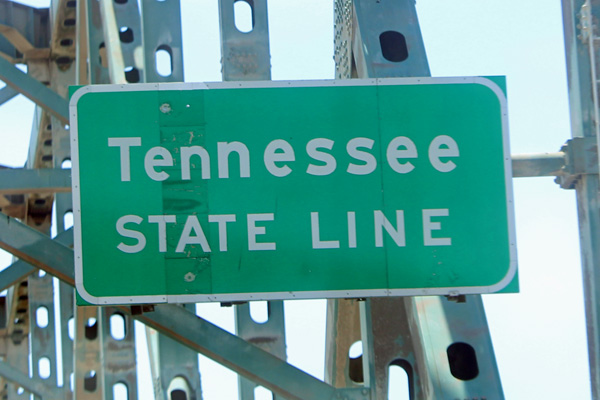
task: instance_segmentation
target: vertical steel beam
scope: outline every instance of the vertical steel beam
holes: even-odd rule
[[[260,324],[254,321],[251,316],[250,304],[248,303],[236,306],[235,312],[236,330],[237,335],[248,342],[253,344],[283,360],[286,359],[284,313],[283,301],[272,301],[267,303],[267,308],[268,318],[266,322]],[[239,387],[240,399],[245,400],[254,400],[254,391],[257,385],[247,379],[240,376],[238,381]],[[281,399],[278,395],[274,395],[274,400]]]
[[[100,331],[100,341],[103,347],[102,349],[103,359],[102,361],[104,394],[106,399],[112,399],[115,392],[115,385],[122,384],[127,388],[127,399],[137,399],[137,382],[135,350],[135,336],[133,320],[126,314],[114,308],[101,308],[99,313],[102,320],[99,327]]]
[[[118,313],[113,309],[86,307],[85,314],[78,309],[75,316],[75,324],[77,333],[75,351],[75,384],[76,396],[93,396],[100,399],[112,399],[115,385],[122,384],[127,388],[129,398],[137,398],[137,383],[134,328],[132,319],[127,315]],[[77,79],[79,84],[117,83],[140,82],[143,74],[143,58],[136,55],[141,47],[142,40],[140,16],[137,2],[91,1],[85,3],[85,24],[87,35],[80,30],[77,38],[86,42],[77,44],[77,50],[79,57],[87,55],[89,62],[88,74],[83,73],[81,64],[77,64],[73,80]],[[122,323],[124,336],[116,339],[113,325]],[[69,296],[65,295],[64,300],[68,301]],[[96,321],[92,326],[89,321]],[[93,333],[94,339],[88,338]]]
[[[222,54],[222,67],[223,81],[271,80],[267,0],[219,0],[220,27]],[[237,335],[245,340],[258,346],[283,360],[286,360],[285,343],[284,301],[272,301],[267,303],[268,320],[263,324],[256,323],[251,317],[249,304],[238,305],[235,309],[236,329]],[[251,25],[246,32],[241,32],[236,24],[236,18],[241,18],[236,12],[235,5],[237,1],[246,3],[250,11]],[[239,385],[239,397],[243,400],[253,400],[257,384],[245,378],[240,376],[238,381]]]
[[[362,355],[357,355],[351,359],[349,352],[353,344],[361,341],[360,318],[359,308],[356,300],[352,299],[344,299],[336,300],[328,299],[327,306],[326,339],[325,370],[325,382],[326,382],[337,388],[363,387],[363,359]]]
[[[600,73],[600,32],[597,21],[600,17],[600,2],[596,0],[562,0],[562,6],[570,106],[572,137],[590,137],[598,139],[597,134],[600,123],[599,116],[598,81]],[[584,297],[587,326],[588,349],[592,399],[600,399],[600,274],[598,270],[600,263],[600,187],[597,175],[582,175],[575,183],[578,209]]]
[[[104,393],[104,373],[101,362],[102,346],[100,335],[102,328],[100,325],[104,322],[99,316],[99,309],[95,307],[76,307],[75,324],[75,345],[74,354],[75,354],[74,385],[75,399],[98,400],[105,400]]]
[[[84,56],[88,59],[88,66],[87,83],[101,84],[110,82],[108,66],[108,54],[105,42],[99,3],[97,0],[80,0],[86,2],[85,9],[86,16],[85,25],[87,34],[85,39],[87,39],[85,44],[81,43],[77,45],[81,50],[78,55],[80,58],[83,54],[83,50],[87,50],[88,53]],[[77,41],[81,41],[85,37],[79,36]],[[83,73],[79,72],[78,77],[81,77]],[[86,49],[81,49],[83,47]]]
[[[184,78],[180,4],[179,0],[165,1],[141,2],[143,39],[145,67],[144,71],[145,77],[145,82],[182,82]]]
[[[267,0],[219,0],[219,7],[222,59],[222,66],[223,80],[230,81],[257,80],[270,80],[271,75],[270,68],[270,58],[267,9]],[[247,32],[242,32],[236,28],[236,18],[242,17],[235,14],[235,5],[237,1],[247,3],[251,11],[251,29]]]
[[[45,382],[52,387],[57,387],[57,366],[55,329],[54,294],[53,277],[43,271],[40,273],[34,273],[28,279],[29,295],[30,332],[31,348],[30,347],[32,380]]]
[[[12,287],[8,291],[7,298],[9,301],[7,305],[9,311],[8,316],[8,334],[6,358],[13,369],[29,376],[29,320],[30,316],[28,308],[29,308],[28,282],[25,280]],[[20,400],[29,399],[29,395],[23,392],[22,387],[13,383],[9,383],[5,392],[9,400]]]
[[[144,70],[144,82],[174,82],[183,81],[183,57],[181,23],[181,13],[179,0],[174,0],[166,2],[141,2]],[[202,400],[198,357],[197,353],[150,328],[146,328],[146,332],[155,396],[160,399],[170,399],[184,394],[188,400]],[[187,304],[182,307],[195,314],[195,304]]]
[[[188,400],[202,400],[198,357],[197,353],[168,337],[160,334],[151,328],[146,327],[146,333],[148,344],[148,348],[154,387],[154,392],[157,399],[165,399],[170,400],[185,394]],[[189,304],[184,306],[188,311],[195,314],[195,304]]]
[[[120,84],[126,83],[125,74],[125,68],[117,24],[113,2],[112,0],[100,0],[100,10],[105,41],[104,42],[108,55],[108,63],[109,75],[111,83]]]
[[[393,365],[403,368],[408,375],[410,399],[503,398],[492,346],[480,296],[467,296],[465,303],[454,303],[442,298],[370,299],[361,304],[361,329],[363,345],[363,375],[364,385],[369,388],[372,399],[387,399],[389,367]],[[342,78],[357,77],[361,78],[376,77],[429,76],[429,69],[413,0],[404,0],[393,2],[375,2],[355,0],[352,8],[348,0],[338,0],[335,5],[337,77]],[[452,375],[449,366],[450,354],[458,347],[458,357],[464,357],[462,343],[475,352],[475,358],[468,361],[476,362],[479,373],[471,380],[460,379]],[[336,351],[344,351],[342,337],[334,338],[329,337],[327,341],[336,347]],[[345,314],[338,314],[337,324],[341,324],[339,318],[349,320],[356,311],[348,309]],[[461,345],[451,347],[459,341]],[[333,373],[341,374],[334,368]],[[335,368],[345,367],[338,364]],[[346,335],[357,335],[353,332]]]

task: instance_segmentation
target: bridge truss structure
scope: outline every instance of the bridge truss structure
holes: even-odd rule
[[[4,399],[117,399],[115,387],[123,387],[126,399],[138,399],[134,319],[146,325],[152,384],[157,399],[202,399],[198,352],[239,374],[239,399],[254,400],[256,386],[268,388],[276,399],[387,399],[389,365],[400,366],[407,374],[410,399],[500,399],[504,397],[481,296],[350,299],[328,300],[324,382],[287,363],[283,301],[268,302],[268,322],[260,325],[251,319],[249,304],[235,304],[236,335],[230,333],[196,315],[194,305],[142,305],[115,307],[79,307],[74,304],[73,234],[62,218],[72,212],[69,135],[68,87],[73,85],[178,82],[184,81],[180,0],[53,0],[48,8],[38,9],[7,0],[0,0],[0,79],[7,84],[0,91],[0,105],[21,93],[36,104],[28,161],[22,168],[0,168],[0,247],[16,256],[15,262],[0,273],[0,284],[8,293],[0,299],[0,397]],[[562,0],[573,136],[559,152],[513,157],[513,177],[555,176],[562,188],[576,190],[579,214],[592,391],[594,399],[600,399],[600,275],[594,266],[600,265],[600,216],[597,145],[600,132],[598,77],[600,0]],[[357,0],[334,0],[335,79],[430,76],[414,0],[377,1]],[[267,0],[218,0],[223,81],[271,80]],[[235,25],[235,1],[246,3],[252,14],[252,32],[240,32]],[[364,354],[359,358],[348,357],[350,345],[361,340]],[[167,56],[168,73],[161,72],[157,54]],[[113,324],[122,324],[123,336],[115,339],[112,329]],[[53,210],[56,215],[56,237],[50,238]],[[64,382],[60,387],[56,378],[60,367]],[[26,64],[26,73],[15,65]]]

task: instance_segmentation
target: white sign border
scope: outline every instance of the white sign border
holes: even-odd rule
[[[80,87],[71,97],[69,106],[72,173],[75,285],[78,293],[84,301],[94,305],[106,305],[158,303],[230,302],[239,301],[310,299],[333,298],[352,298],[402,296],[446,295],[453,296],[468,294],[484,294],[498,292],[507,286],[515,277],[517,270],[517,258],[511,158],[509,138],[507,101],[504,93],[498,85],[490,79],[481,77],[447,77],[441,78],[427,77],[406,78],[355,79],[349,80],[276,81],[220,82],[194,83],[165,83],[110,85],[96,85]],[[480,84],[490,89],[498,98],[502,115],[503,146],[509,242],[509,253],[510,261],[507,273],[498,283],[488,286],[448,287],[428,288],[347,290],[284,292],[244,293],[174,295],[153,295],[98,297],[92,295],[85,290],[83,279],[81,221],[77,105],[79,100],[88,93],[142,91],[206,90],[211,89],[304,87],[364,86],[395,85],[421,85],[423,84]]]

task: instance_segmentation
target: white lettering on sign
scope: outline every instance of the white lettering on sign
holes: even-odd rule
[[[306,147],[307,154],[312,158],[325,164],[326,165],[319,165],[309,164],[307,168],[307,173],[313,175],[328,175],[335,171],[337,164],[335,157],[328,153],[317,150],[320,149],[325,149],[332,150],[334,143],[332,140],[323,138],[317,138],[309,141]]]
[[[380,210],[374,210],[375,230],[375,247],[383,247],[383,228],[387,232],[394,241],[398,247],[402,247],[406,246],[404,222],[404,214],[403,210],[396,210],[396,227],[395,229]]]
[[[193,155],[199,156],[201,161],[201,175],[202,179],[210,179],[210,158],[208,153],[203,147],[199,146],[193,146],[189,147],[181,147],[181,170],[182,180],[191,180],[190,165],[190,160]]]
[[[165,148],[158,146],[150,149],[146,154],[144,160],[144,164],[145,170],[148,176],[152,179],[156,181],[163,181],[170,177],[166,172],[162,171],[160,172],[156,172],[155,167],[160,166],[173,166],[173,159],[170,152]],[[157,157],[161,157],[158,160]]]
[[[229,178],[229,155],[233,152],[237,153],[239,158],[240,173],[240,177],[245,178],[250,177],[250,165],[248,148],[242,142],[217,142],[218,156],[218,172],[219,178]]]
[[[234,214],[219,214],[207,216],[208,223],[216,223],[218,231],[218,247],[220,252],[229,252],[228,239],[228,223],[235,226],[241,219],[246,221],[248,251],[272,251],[277,249],[277,242],[260,240],[260,236],[267,235],[267,227],[276,224],[275,213],[248,213],[245,218],[239,218]],[[370,221],[374,226],[372,239],[368,241],[363,239],[359,245],[357,238],[356,211],[346,211],[347,225],[347,248],[355,248],[365,246],[386,247],[384,236],[389,236],[396,247],[407,247],[404,210],[395,210],[395,223],[390,222],[381,210],[374,210],[371,218],[362,214],[363,222]],[[116,246],[123,253],[139,253],[147,247],[147,238],[142,231],[148,234],[148,229],[143,227],[144,218],[136,215],[126,215],[119,218],[116,223],[116,230],[124,240]],[[197,215],[188,215],[177,239],[176,253],[185,253],[189,245],[199,245],[203,252],[210,253],[212,249],[205,233],[208,226],[203,227]],[[424,246],[452,246],[451,237],[433,237],[433,232],[442,230],[441,222],[432,218],[449,217],[449,209],[422,209],[422,227],[409,227],[408,231],[413,233],[422,228]],[[325,241],[322,234],[323,226],[327,227],[329,219],[320,212],[310,212],[310,238],[309,242],[312,249],[341,249],[343,237],[328,237]],[[167,224],[176,224],[176,215],[149,215],[146,221],[150,224],[156,224],[156,231],[159,253],[165,253],[168,249],[168,239]]]
[[[208,215],[208,222],[215,222],[218,224],[219,236],[219,250],[222,252],[226,252],[228,248],[227,241],[227,228],[226,226],[227,222],[236,222],[236,216],[232,214],[226,214],[224,215]]]
[[[311,225],[312,247],[314,249],[328,249],[339,248],[340,244],[338,240],[328,240],[324,241],[320,239],[319,214],[318,212],[311,212]]]
[[[356,248],[357,246],[356,229],[356,219],[355,212],[351,211],[349,211],[348,213],[347,211],[348,231],[348,247],[351,248]]]
[[[389,143],[386,154],[388,163],[393,170],[399,173],[403,174],[411,172],[416,167],[409,161],[402,163],[397,160],[402,159],[406,159],[417,158],[418,156],[416,147],[413,141],[406,137],[396,137]]]
[[[201,179],[211,179],[210,153],[203,146],[183,146],[175,150],[175,156],[180,157],[180,164],[175,160],[173,155],[165,147],[155,146],[148,150],[144,156],[144,170],[149,178],[155,181],[163,181],[172,177],[166,171],[157,171],[157,167],[172,167],[179,164],[180,176],[173,179],[191,180],[192,156],[200,157]],[[217,175],[219,179],[228,179],[230,175],[230,158],[237,158],[239,162],[239,175],[242,179],[251,177],[250,164],[251,155],[247,146],[241,142],[217,142]],[[263,159],[266,170],[275,177],[284,177],[290,175],[293,171],[291,163],[296,161],[296,152],[289,142],[282,139],[277,139],[270,142],[264,150]],[[338,162],[333,154],[326,151],[334,149],[335,141],[325,138],[316,138],[307,142],[305,150],[307,155],[319,164],[309,162],[306,168],[306,174],[317,176],[327,176],[336,171]],[[373,139],[360,137],[351,139],[346,143],[346,153],[354,160],[361,163],[349,162],[345,170],[348,174],[359,175],[367,175],[374,172],[378,165],[377,158],[370,152],[376,143]],[[400,136],[392,139],[386,149],[386,158],[388,166],[394,171],[400,174],[408,174],[416,168],[412,161],[418,158],[418,151],[414,142],[408,137]],[[460,154],[458,145],[452,137],[440,134],[431,141],[428,150],[429,162],[434,169],[443,173],[451,172],[457,167],[456,163],[448,158],[459,158]],[[131,181],[131,148],[142,146],[141,137],[108,138],[108,147],[119,147],[120,180]]]
[[[422,211],[423,221],[423,228],[424,246],[451,246],[451,238],[432,238],[432,231],[437,230],[441,230],[441,222],[435,222],[430,219],[433,217],[445,217],[449,216],[449,209],[425,209]]]
[[[248,248],[250,251],[261,250],[276,250],[276,243],[270,242],[260,243],[256,241],[256,235],[264,235],[266,232],[266,228],[263,226],[256,226],[256,222],[261,221],[274,221],[274,213],[263,213],[261,214],[248,214],[247,218],[248,226]]]
[[[108,138],[108,147],[119,147],[120,151],[120,161],[121,181],[130,181],[130,155],[129,148],[134,147],[141,146],[141,137],[126,137],[124,138]]]
[[[189,215],[187,219],[175,251],[178,253],[183,253],[187,245],[194,244],[200,244],[203,251],[209,253],[211,250],[203,230],[198,219],[196,215]],[[195,233],[192,237],[192,230]]]
[[[134,215],[125,215],[117,220],[116,225],[116,229],[119,234],[124,237],[134,239],[138,242],[134,245],[128,245],[121,242],[117,247],[120,251],[127,253],[135,253],[139,252],[143,250],[146,244],[146,239],[144,235],[140,232],[136,231],[132,229],[125,228],[125,224],[131,223],[139,225],[143,220],[141,217]]]
[[[370,153],[365,151],[359,150],[359,148],[372,149],[374,144],[374,140],[367,138],[354,138],[349,141],[346,147],[348,155],[357,160],[365,163],[363,164],[359,164],[349,163],[347,170],[348,173],[358,175],[366,175],[371,173],[377,168],[377,162],[375,157]]]
[[[443,135],[435,137],[429,147],[429,158],[432,165],[436,169],[441,172],[450,172],[457,166],[454,162],[450,160],[443,162],[439,159],[442,157],[446,158],[449,157],[459,157],[459,152],[458,147],[455,141],[450,136]]]
[[[277,177],[283,177],[289,175],[292,170],[288,165],[278,166],[277,167],[276,162],[290,162],[295,160],[295,156],[293,148],[287,141],[279,139],[271,142],[266,147],[264,155],[264,162],[267,169],[271,174]],[[281,152],[277,152],[277,150],[281,150]]]
[[[166,228],[167,223],[176,223],[176,215],[150,215],[147,220],[151,223],[158,223],[158,234],[159,252],[163,252],[163,253],[167,251]]]

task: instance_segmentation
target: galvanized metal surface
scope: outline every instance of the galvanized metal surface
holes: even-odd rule
[[[446,304],[447,300],[442,298],[437,301],[419,297],[398,299],[369,299],[361,305],[361,326],[363,349],[363,377],[372,399],[388,399],[388,375],[390,365],[401,366],[407,374],[411,399],[483,397],[501,399],[503,395],[490,337],[480,296],[468,296],[465,304]],[[356,72],[351,72],[350,76],[367,77],[411,76],[429,76],[429,69],[413,0],[406,0],[393,3],[358,1],[354,2],[352,26],[344,29],[352,30],[352,51]],[[448,347],[454,343],[457,337],[463,338],[473,348],[477,349],[477,362],[486,373],[469,380],[461,380],[453,378],[443,355]],[[336,7],[336,24],[348,20],[343,7]],[[337,65],[340,76],[347,76],[346,65]],[[337,37],[336,48],[343,48],[343,34]],[[406,314],[397,310],[401,303]],[[351,318],[351,314],[339,318]]]
[[[362,303],[363,334],[366,345],[362,371],[366,376],[377,396],[385,392],[385,373],[378,372],[393,360],[402,359],[415,367],[412,381],[415,398],[462,398],[485,395],[490,399],[501,391],[493,357],[478,358],[487,383],[446,383],[447,367],[427,354],[460,339],[486,354],[491,347],[487,333],[475,339],[468,333],[480,329],[485,316],[479,310],[480,302],[468,298],[466,303],[448,303],[445,299],[397,300],[405,305],[372,302]],[[578,138],[556,153],[513,156],[513,176],[558,176],[563,187],[577,189],[581,226],[591,371],[595,399],[600,397],[598,326],[598,276],[593,267],[598,264],[598,230],[600,223],[598,198],[597,151],[593,143],[598,122],[598,104],[592,101],[597,95],[594,74],[597,53],[593,21],[600,7],[596,1],[563,0],[567,54],[569,63],[573,132]],[[375,398],[347,375],[352,363],[347,355],[349,346],[361,336],[357,331],[358,306],[350,300],[349,311],[332,308],[328,352],[327,381],[338,387],[356,387],[336,391],[238,338],[232,336],[176,306],[162,306],[138,318],[193,350],[202,352],[287,398]],[[39,112],[34,123],[35,142],[30,167],[43,165],[58,168],[69,150],[59,142],[66,136],[66,105],[63,79],[60,97],[32,78],[46,82],[64,78],[53,69],[67,70],[81,41],[69,42],[73,37],[73,25],[64,22],[74,16],[73,1],[53,1],[51,19],[48,10],[36,10],[7,1],[0,1],[0,23],[17,29],[3,31],[12,37],[12,43],[0,35],[0,50],[13,58],[23,59],[13,44],[20,36],[33,46],[25,47],[30,65],[29,76],[18,71],[9,63],[0,64],[1,80],[11,80],[11,86],[0,91],[0,104],[15,94],[17,87],[57,116],[52,118]],[[419,36],[415,12],[387,12],[377,24],[374,17],[386,4],[337,0],[336,5],[336,57],[339,78],[356,77],[358,72],[372,76],[406,75],[426,70],[425,58],[412,57],[422,44],[412,41]],[[69,286],[73,281],[69,232],[59,235],[54,241],[3,215],[0,221],[0,247],[12,250],[24,259],[0,273],[0,282],[7,287],[38,271],[26,259],[64,279],[60,292],[65,386],[69,386],[69,362],[73,341],[68,336],[68,322],[73,316],[73,295]],[[257,16],[252,34],[240,34],[234,27],[233,0],[221,1],[223,39],[224,75],[227,79],[252,79],[253,74],[269,74],[268,40],[258,40],[254,33],[268,33],[266,22],[266,2],[252,1]],[[6,388],[11,398],[28,398],[27,391],[18,395],[18,385],[43,398],[69,398],[68,390],[62,393],[38,381],[28,381],[26,372],[19,374],[15,367],[28,369],[29,344],[21,339],[27,337],[30,313],[15,315],[17,301],[33,309],[44,302],[29,303],[28,289],[20,283],[11,290],[10,318],[12,322],[5,358],[11,362],[0,364],[0,374],[17,383]],[[143,3],[144,38],[145,63],[124,62],[148,77],[147,68],[171,29],[179,4],[172,2]],[[28,207],[47,197],[38,195],[51,191],[68,191],[67,172],[58,172],[62,183],[42,184],[35,178],[30,182],[9,183],[12,194],[0,197],[0,205],[5,212],[25,217]],[[89,37],[91,82],[107,83],[109,54],[105,52],[103,29],[97,1],[86,1],[90,25],[78,38]],[[87,391],[84,384],[78,386],[83,398],[110,398],[111,393],[100,393],[105,367],[98,363],[103,345],[94,338],[88,351],[77,354],[96,359],[91,365],[97,369],[95,376],[83,371],[82,379],[89,386],[95,380],[98,391]],[[410,57],[403,61],[390,61],[404,56],[382,47],[381,31],[400,31],[409,45]],[[438,312],[451,317],[453,326],[461,324],[465,327],[450,334],[431,332],[424,326],[439,320]],[[184,76],[177,34],[170,42],[173,77]],[[148,27],[165,9],[159,7],[171,7],[157,30]],[[89,317],[81,313],[77,330],[85,336]],[[108,315],[100,316],[91,312],[99,328],[103,323],[106,334]],[[61,215],[67,210],[71,199],[57,197]],[[36,194],[27,199],[17,199],[18,192]],[[245,40],[250,50],[239,50],[238,43]],[[123,359],[123,365],[132,363],[130,351]],[[134,28],[134,39],[142,38],[141,30]],[[438,381],[428,375],[440,368]],[[83,20],[75,16],[76,28],[81,29]],[[126,58],[133,55],[133,47],[123,51]],[[47,50],[43,49],[49,42],[52,49],[51,61]],[[56,143],[44,146],[49,134]],[[495,393],[481,394],[478,389],[483,387]],[[49,219],[45,214],[40,221],[48,227]],[[361,54],[366,46],[372,57]],[[399,40],[394,34],[382,40]],[[47,209],[45,205],[34,209],[40,212]],[[87,339],[80,338],[74,343],[85,343]],[[51,31],[49,20],[56,21]]]
[[[7,194],[44,193],[55,193],[70,192],[71,188],[70,177],[70,170],[64,169],[0,169],[0,194],[4,195]]]
[[[597,48],[600,34],[597,21],[600,16],[600,3],[595,0],[562,0],[565,47],[567,65],[572,134],[574,138],[597,142],[600,123],[599,113],[598,78],[600,55]],[[600,274],[597,269],[600,264],[600,219],[599,176],[584,174],[566,186],[575,187],[577,195],[584,294],[587,326],[588,349],[592,395],[594,399],[600,399]],[[584,166],[589,166],[593,160],[584,153],[576,154],[576,159],[580,157]]]
[[[33,102],[46,109],[64,123],[68,125],[68,104],[66,100],[37,80],[27,75],[2,57],[0,57],[0,79],[15,90],[26,96]]]

